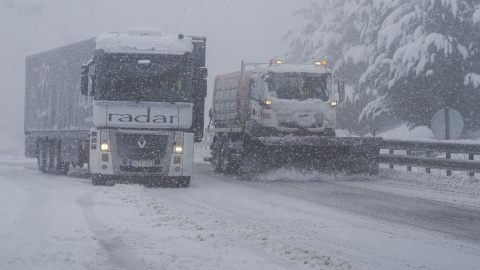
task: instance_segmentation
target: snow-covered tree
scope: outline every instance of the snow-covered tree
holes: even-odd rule
[[[312,2],[310,8],[297,12],[305,17],[305,23],[300,30],[291,30],[285,37],[290,45],[289,59],[304,62],[327,54],[338,77],[344,78],[348,85],[348,99],[339,112],[339,125],[361,132],[370,132],[377,127],[382,127],[393,121],[408,121],[412,126],[421,125],[428,125],[433,114],[439,109],[445,107],[455,108],[461,112],[468,127],[480,127],[480,118],[475,117],[480,111],[477,105],[480,100],[480,3],[476,0],[376,0],[345,0],[341,1],[323,0]]]

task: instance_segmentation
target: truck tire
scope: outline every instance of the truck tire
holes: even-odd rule
[[[37,144],[37,162],[39,169],[42,173],[46,173],[46,159],[47,155],[45,142],[43,140],[39,140]]]
[[[181,188],[185,188],[189,186],[191,177],[189,176],[187,177],[180,177],[177,182],[176,185],[176,187]]]
[[[92,175],[92,184],[95,186],[107,186],[108,180],[107,182],[107,177],[104,176],[99,174],[96,174]]]
[[[225,172],[227,163],[227,150],[226,141],[222,139],[221,141],[220,148],[218,155],[218,161],[216,171],[221,173],[224,172]]]
[[[239,172],[240,163],[236,160],[233,160],[231,156],[231,150],[228,146],[230,142],[230,140],[228,137],[224,137],[222,141],[222,145],[220,153],[219,161],[220,171],[221,172],[228,174],[235,174]]]
[[[211,163],[213,167],[215,172],[221,172],[220,160],[220,156],[222,144],[222,142],[221,138],[217,137],[215,137],[211,146],[211,154],[212,158]]]
[[[57,140],[53,142],[54,147],[53,166],[53,173],[60,175],[65,175],[68,173],[69,167],[69,162],[66,162],[62,160],[61,149],[61,140]]]
[[[48,139],[44,142],[45,146],[46,157],[45,160],[45,172],[49,174],[55,173],[54,172],[54,160],[53,162],[54,156],[54,147],[53,140],[50,140]]]

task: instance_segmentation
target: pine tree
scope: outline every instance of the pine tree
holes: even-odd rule
[[[476,116],[480,111],[478,104],[480,93],[480,5],[474,0],[441,0],[381,1],[355,0],[333,1],[325,0],[312,2],[310,7],[297,13],[305,18],[305,25],[298,31],[292,29],[286,37],[291,47],[289,57],[305,62],[319,55],[328,56],[337,75],[345,80],[349,90],[348,99],[340,109],[337,117],[340,127],[348,127],[361,133],[370,132],[376,127],[383,127],[399,121],[407,121],[412,127],[418,125],[429,125],[432,116],[439,108],[450,107],[459,110],[470,128],[480,127],[480,119]]]

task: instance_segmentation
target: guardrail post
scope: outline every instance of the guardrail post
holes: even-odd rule
[[[445,109],[445,136],[446,140],[450,140],[450,115],[449,109],[447,106]]]
[[[389,149],[389,154],[392,155],[394,154],[394,150],[393,149]],[[394,169],[394,165],[392,164],[390,164],[389,167],[390,169]]]
[[[407,171],[411,171],[412,169],[412,167],[411,166],[407,166]],[[411,154],[411,150],[407,150],[407,156],[410,156]]]
[[[430,168],[426,168],[426,173],[430,174],[431,171]],[[426,157],[430,157],[430,153],[427,149],[426,153]]]
[[[448,152],[446,154],[446,159],[451,159],[451,154],[452,153]],[[446,172],[447,176],[451,176],[451,170],[446,169],[448,170]]]
[[[469,154],[469,160],[474,160],[474,155],[473,154]],[[469,172],[469,176],[473,177],[474,176],[474,172]]]

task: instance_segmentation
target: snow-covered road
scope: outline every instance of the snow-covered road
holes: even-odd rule
[[[466,178],[450,178],[439,176],[424,176],[383,170],[378,177],[334,175],[288,171],[278,171],[248,179],[216,174],[205,164],[196,164],[191,186],[183,189],[148,188],[138,185],[116,185],[112,187],[100,187],[92,186],[84,171],[77,171],[69,176],[45,175],[37,171],[35,160],[25,159],[19,154],[0,154],[0,269],[444,269],[477,269],[480,264],[480,191],[478,181]]]

